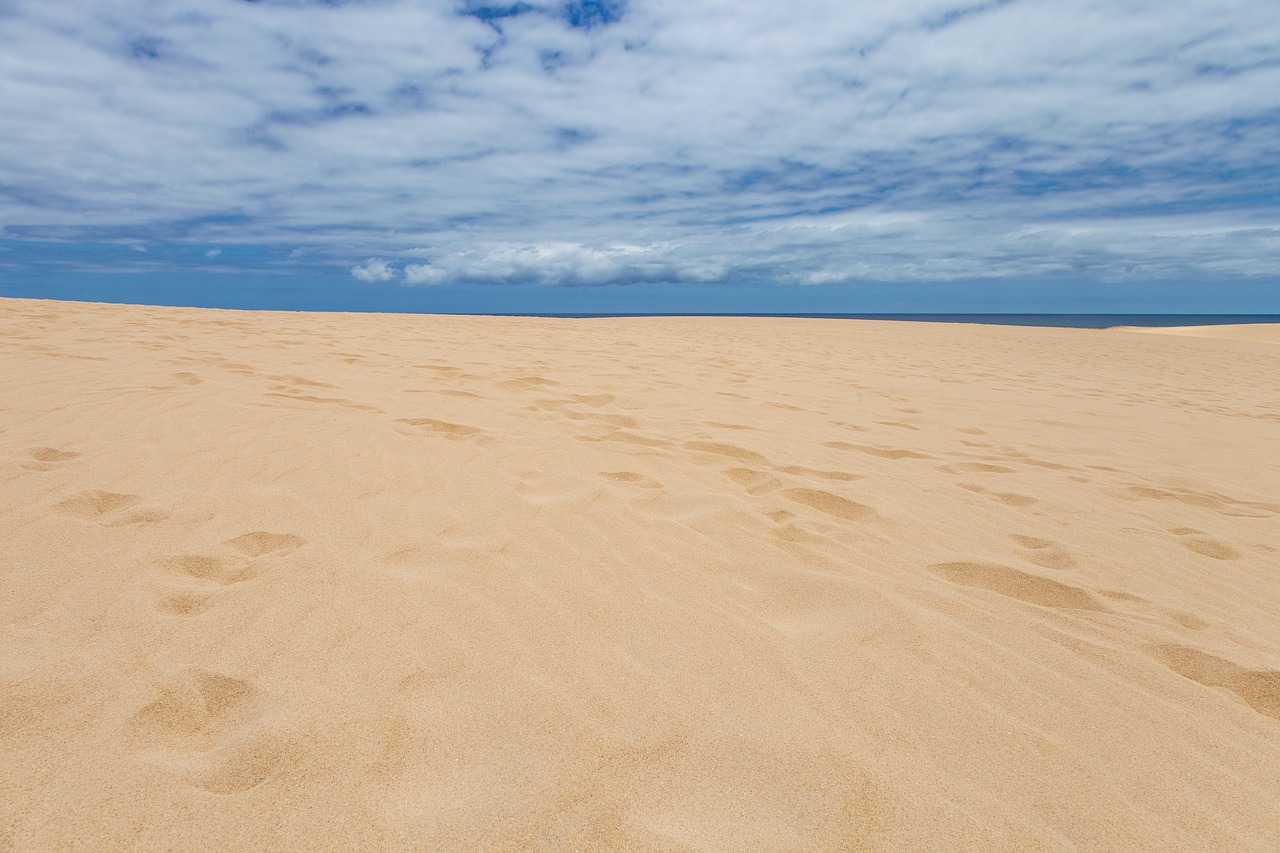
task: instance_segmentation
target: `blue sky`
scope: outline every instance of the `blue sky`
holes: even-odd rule
[[[1274,1],[903,0],[899,1],[585,0],[492,3],[473,0],[0,0],[0,294],[258,307],[418,310],[1109,311],[1280,312],[1280,8]]]

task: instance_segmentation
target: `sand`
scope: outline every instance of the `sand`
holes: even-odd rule
[[[1125,331],[1207,338],[1280,343],[1280,324],[1250,323],[1248,324],[1183,326],[1179,327],[1115,327],[1120,331]]]
[[[1280,353],[1273,328],[1258,342],[1086,330],[823,320],[654,318],[581,320],[241,312],[0,299],[0,850],[848,850],[1280,850]]]

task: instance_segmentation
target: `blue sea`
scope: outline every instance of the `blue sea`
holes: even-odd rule
[[[515,315],[488,314],[484,316],[525,316],[571,318],[648,317],[678,317],[697,316],[720,317],[766,317],[876,320],[1023,326],[1080,328],[1107,328],[1119,326],[1142,326],[1146,327],[1280,323],[1280,315],[1270,314],[982,314],[953,313],[949,314],[898,313],[894,314],[682,314],[659,313],[647,314],[525,313]]]

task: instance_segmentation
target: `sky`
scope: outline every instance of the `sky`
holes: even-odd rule
[[[744,312],[997,311],[1280,313],[1280,5],[1274,0],[732,0],[529,0],[0,0],[0,295],[243,307],[363,310]]]

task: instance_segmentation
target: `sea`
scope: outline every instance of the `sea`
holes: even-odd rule
[[[887,320],[901,321],[1100,329],[1121,326],[1139,326],[1146,327],[1280,323],[1280,315],[1272,314],[979,314],[957,313],[931,314],[912,313],[846,314],[815,313],[779,314],[738,313],[618,313],[521,313],[515,316],[574,318],[658,317],[746,317]],[[491,314],[484,316],[514,316]]]

